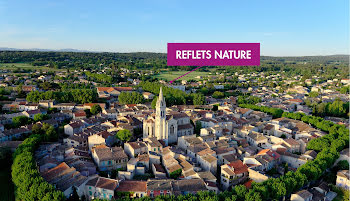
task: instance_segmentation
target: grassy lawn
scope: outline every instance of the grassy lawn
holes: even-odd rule
[[[29,63],[0,63],[0,69],[6,69],[15,70],[19,68],[22,69],[33,69],[47,71],[61,71],[61,69],[49,68],[50,67],[40,66],[34,66]]]
[[[170,81],[177,78],[178,77],[184,75],[184,74],[190,72],[188,71],[166,71],[168,72],[163,72],[159,74],[154,76],[155,77],[159,79],[161,79],[165,80]],[[198,80],[200,79],[195,77],[199,76],[202,76],[202,78],[209,75],[209,72],[203,72],[195,71],[179,79],[180,80]]]
[[[11,171],[10,167],[6,168],[1,168],[0,171],[0,201],[10,201],[15,200],[14,197],[14,188],[13,184],[11,180]]]

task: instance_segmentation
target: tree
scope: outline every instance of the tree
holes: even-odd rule
[[[56,141],[58,137],[58,135],[54,127],[51,125],[44,123],[42,128],[45,132],[45,140],[48,141]]]
[[[175,179],[179,178],[182,174],[182,169],[177,169],[179,170],[176,170],[172,172],[171,172],[169,176],[171,177],[169,178]]]
[[[28,124],[30,120],[28,117],[24,116],[16,116],[18,117],[13,117],[12,122],[14,126],[14,127],[18,127]]]
[[[339,169],[340,170],[348,170],[349,169],[349,165],[348,161],[344,160],[342,160],[338,162],[337,166]]]
[[[132,135],[131,131],[127,130],[128,129],[124,129],[119,131],[118,131],[116,135],[116,137],[122,141],[129,141],[131,139]]]
[[[236,194],[238,198],[238,200],[244,200],[245,196],[245,195],[247,192],[247,188],[243,185],[239,185],[235,186],[233,190]]]
[[[217,111],[218,109],[218,105],[213,105],[212,111]]]
[[[223,92],[217,91],[215,91],[212,96],[214,98],[219,99],[224,97],[225,96]]]
[[[193,95],[193,105],[204,105],[205,103],[205,98],[202,94],[196,93],[194,94]]]
[[[196,122],[195,129],[195,133],[199,135],[200,133],[200,129],[201,131],[202,125],[201,123],[198,119]]]
[[[315,91],[311,91],[309,94],[309,95],[311,98],[315,98],[320,95],[319,94],[319,93]]]
[[[101,106],[98,104],[96,104],[92,106],[90,110],[91,114],[95,115],[101,112],[102,110]]]
[[[35,123],[36,122],[48,119],[50,117],[47,115],[45,115],[41,113],[37,113],[39,114],[35,114],[33,120],[34,118]]]
[[[42,134],[43,133],[40,125],[38,124],[34,124],[32,127],[32,133],[35,134]]]
[[[120,94],[118,98],[120,103],[123,104],[139,104],[144,103],[145,100],[144,99],[143,95],[137,92],[124,92],[120,93]]]

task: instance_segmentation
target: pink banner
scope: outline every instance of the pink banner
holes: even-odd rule
[[[256,66],[260,65],[260,43],[168,43],[167,50],[167,65],[170,66]]]

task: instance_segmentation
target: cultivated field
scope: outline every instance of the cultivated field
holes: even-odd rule
[[[34,66],[29,63],[0,63],[0,69],[4,70],[8,69],[7,70],[26,69],[24,70],[31,69],[47,71],[61,71],[61,69],[49,68],[50,67],[40,66]]]
[[[155,77],[159,79],[164,79],[162,80],[170,81],[177,78],[178,77],[184,75],[184,74],[190,72],[188,71],[164,71],[159,74],[154,76]],[[204,77],[208,76],[210,72],[203,72],[195,71],[179,79],[180,80],[199,80],[203,78]],[[197,77],[197,76],[201,76],[202,78]]]

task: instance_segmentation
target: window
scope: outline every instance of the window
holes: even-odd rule
[[[170,135],[174,135],[174,129],[175,131],[174,126],[175,125],[171,125],[170,128]]]
[[[90,196],[93,194],[91,193],[93,192],[89,191]]]

